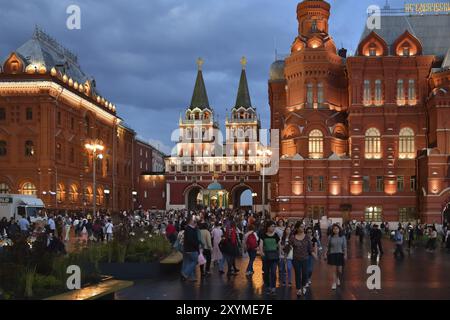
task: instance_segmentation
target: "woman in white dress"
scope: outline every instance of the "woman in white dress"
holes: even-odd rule
[[[221,274],[225,272],[223,270],[224,266],[224,261],[223,256],[221,250],[220,252],[219,244],[221,241],[223,236],[223,232],[220,226],[220,225],[219,221],[215,221],[215,226],[212,231],[213,245],[213,249],[211,259],[212,263],[217,262],[219,266],[219,271]]]

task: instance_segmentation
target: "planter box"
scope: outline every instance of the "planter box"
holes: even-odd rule
[[[109,275],[116,279],[123,280],[151,279],[159,277],[161,273],[160,262],[153,262],[151,263],[100,263],[99,266],[101,273]]]

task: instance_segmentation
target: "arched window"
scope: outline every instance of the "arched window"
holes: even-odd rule
[[[319,130],[314,130],[310,132],[309,137],[309,157],[313,159],[319,159],[323,158],[323,135],[321,131]]]
[[[102,205],[103,203],[103,190],[102,188],[98,188],[97,190],[96,199],[97,205]]]
[[[365,158],[368,159],[380,159],[381,157],[381,136],[379,131],[375,128],[371,128],[366,131],[365,138]]]
[[[69,201],[73,203],[77,201],[78,195],[78,189],[76,185],[72,185],[70,188],[69,193]]]
[[[400,159],[414,159],[416,155],[415,148],[415,144],[414,131],[410,128],[402,128],[399,134],[399,155]]]
[[[37,190],[35,185],[29,182],[27,182],[22,185],[22,189],[20,191],[21,194],[26,195],[37,195]]]
[[[57,189],[57,201],[59,202],[63,202],[64,200],[64,185],[60,184],[58,184]]]
[[[0,194],[6,194],[10,193],[10,188],[9,188],[8,184],[4,183],[0,183]]]
[[[7,142],[3,140],[0,140],[0,156],[6,156],[7,154]]]
[[[28,140],[28,141],[25,142],[25,156],[30,157],[31,157],[35,154],[34,145],[33,141]]]
[[[397,82],[397,105],[401,106],[405,105],[405,101],[404,86],[404,81],[401,79],[400,78]]]

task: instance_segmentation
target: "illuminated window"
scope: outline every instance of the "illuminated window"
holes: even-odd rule
[[[64,200],[64,186],[61,184],[60,183],[57,187],[57,201],[59,202],[63,202]]]
[[[366,207],[365,210],[365,220],[368,222],[381,222],[382,220],[382,207],[379,207],[375,206],[373,207]]]
[[[29,182],[25,182],[27,183],[24,183],[20,192],[21,194],[26,195],[37,195],[37,190],[35,185]]]
[[[5,183],[0,183],[0,194],[6,194],[10,193],[10,189],[8,185]]]
[[[375,83],[375,104],[377,105],[381,105],[382,103],[382,84],[381,80],[376,80]]]
[[[78,195],[78,190],[76,186],[74,185],[73,184],[70,188],[69,193],[69,201],[72,202],[72,203],[77,201]]]
[[[380,159],[381,157],[381,136],[379,131],[375,128],[371,128],[366,131],[365,138],[365,158],[368,159]]]
[[[32,157],[35,153],[34,147],[34,143],[31,141],[29,140],[25,142],[25,156],[30,157]]]
[[[324,102],[324,90],[323,83],[319,83],[318,86],[318,102],[320,108]]]
[[[312,108],[313,104],[313,84],[309,83],[308,85],[307,83],[307,106],[308,108]]]
[[[404,81],[401,79],[400,78],[397,82],[397,105],[401,106],[405,105],[405,101],[404,86]]]
[[[0,156],[6,156],[7,154],[7,142],[3,140],[0,140]]]
[[[370,80],[365,80],[364,83],[364,90],[363,103],[366,107],[367,106],[371,105],[371,85]]]
[[[410,50],[409,45],[408,47],[404,47],[403,50],[403,56],[409,57],[410,55]]]
[[[323,135],[321,131],[319,130],[313,130],[309,135],[309,157],[313,159],[319,159],[323,158]]]
[[[376,44],[372,42],[369,46],[369,56],[377,56],[377,51]]]
[[[416,99],[415,81],[414,79],[410,79],[409,81],[408,92],[408,100],[409,100],[408,104],[411,105],[416,105],[417,100]]]
[[[402,159],[414,159],[416,155],[415,150],[415,146],[414,131],[410,128],[404,128],[400,130],[399,139],[399,157]]]

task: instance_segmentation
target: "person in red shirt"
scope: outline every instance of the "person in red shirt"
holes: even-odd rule
[[[175,226],[174,226],[172,221],[169,221],[166,230],[166,236],[167,238],[170,242],[173,245],[176,240],[176,230]]]

